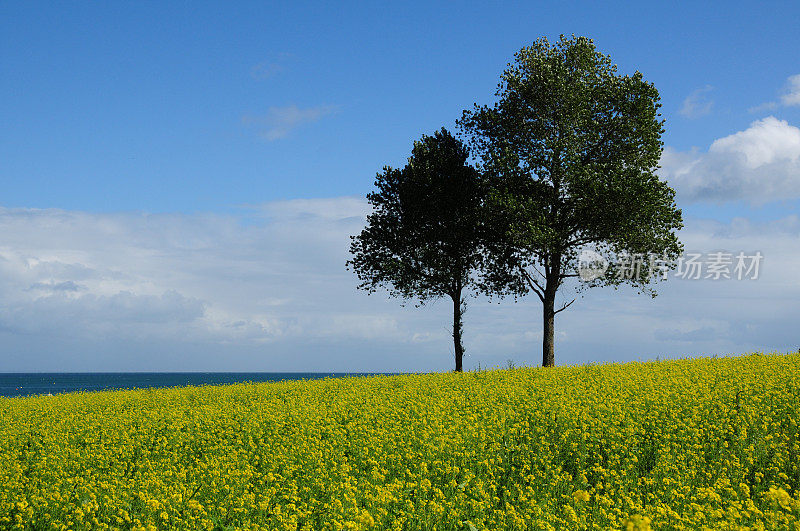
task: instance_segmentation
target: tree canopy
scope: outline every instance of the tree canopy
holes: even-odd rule
[[[462,317],[466,303],[465,296],[474,283],[473,273],[480,261],[481,206],[483,197],[480,175],[468,162],[468,149],[443,127],[432,136],[424,136],[415,143],[407,164],[401,169],[386,167],[376,178],[374,191],[366,196],[374,211],[367,217],[367,225],[358,236],[353,236],[350,248],[352,257],[346,264],[359,276],[359,288],[372,292],[385,287],[391,296],[417,300],[419,304],[447,296],[453,301],[453,334],[456,370],[461,371],[463,362]]]
[[[487,259],[483,275],[485,291],[502,295],[534,292],[543,304],[543,366],[554,365],[554,317],[571,303],[555,308],[556,293],[569,277],[577,277],[581,250],[590,250],[610,267],[583,286],[630,284],[655,294],[648,286],[659,277],[655,273],[658,267],[669,267],[683,250],[675,232],[682,227],[681,211],[676,207],[673,190],[655,174],[663,147],[661,140],[664,121],[659,117],[660,99],[657,89],[638,72],[621,76],[609,57],[597,51],[590,38],[562,36],[555,45],[542,38],[519,51],[500,79],[494,105],[477,106],[464,112],[459,124],[479,157],[489,191],[484,225],[493,231],[486,240]],[[638,274],[617,274],[628,260],[649,256],[638,265]]]

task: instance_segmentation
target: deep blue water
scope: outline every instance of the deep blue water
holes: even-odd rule
[[[215,385],[230,384],[240,382],[264,382],[286,380],[313,379],[329,377],[360,376],[374,375],[376,373],[246,373],[220,373],[212,372],[206,373],[191,372],[187,373],[0,373],[0,396],[9,397],[84,391],[95,391],[113,389],[121,389],[182,386],[211,384]]]

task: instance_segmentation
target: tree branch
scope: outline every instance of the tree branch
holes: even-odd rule
[[[588,237],[576,238],[567,241],[565,247],[572,247],[581,244],[585,244],[590,243],[597,240],[597,238]]]
[[[564,310],[574,303],[576,299],[573,299],[573,300],[563,306],[559,309],[554,312],[554,315]]]
[[[531,264],[531,267],[543,278],[545,278],[545,275],[537,268],[535,264]]]
[[[539,297],[542,302],[544,302],[544,288],[532,277],[528,271],[523,268],[520,268],[531,290]]]

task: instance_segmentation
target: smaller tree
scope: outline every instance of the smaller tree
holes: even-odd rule
[[[473,284],[472,273],[480,262],[480,210],[483,196],[480,174],[466,162],[469,155],[467,148],[443,128],[432,136],[424,136],[415,143],[407,165],[401,169],[387,167],[376,176],[375,186],[377,190],[366,196],[374,211],[367,217],[367,225],[359,235],[351,237],[351,259],[346,263],[358,276],[360,283],[358,287],[372,293],[380,287],[387,289],[391,296],[417,300],[418,304],[448,296],[453,302],[453,338],[455,354],[455,371],[462,371],[464,349],[462,339],[462,319],[466,306],[466,295]]]

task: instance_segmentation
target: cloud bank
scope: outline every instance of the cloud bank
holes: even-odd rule
[[[770,116],[754,122],[746,129],[714,141],[707,152],[692,151],[682,152],[667,147],[662,156],[660,174],[675,187],[681,200],[691,202],[707,201],[718,202],[745,200],[753,204],[763,204],[770,201],[800,198],[800,130],[786,121]]]
[[[370,296],[356,290],[356,278],[344,268],[350,236],[362,228],[369,207],[360,197],[271,202],[235,216],[121,213],[101,214],[55,210],[0,209],[0,371],[205,370],[387,371],[446,370],[452,367],[451,308],[445,300],[422,308],[404,306],[380,293]],[[578,363],[748,351],[796,349],[795,325],[796,301],[800,299],[800,220],[795,216],[763,225],[740,219],[727,224],[690,219],[681,236],[688,250],[761,251],[765,259],[758,281],[696,281],[672,279],[663,284],[656,300],[625,290],[591,290],[557,320],[557,363]],[[515,302],[471,298],[465,319],[466,366],[540,363],[541,309],[534,297]]]

